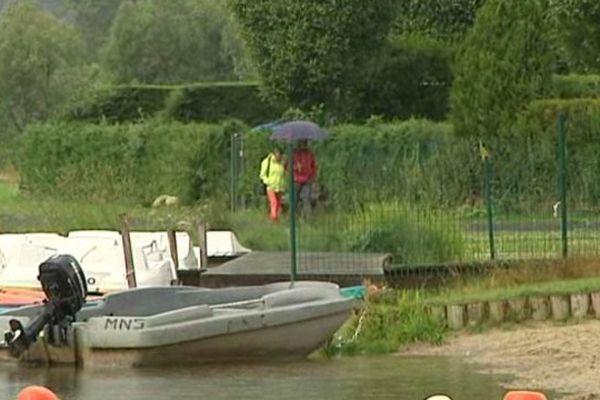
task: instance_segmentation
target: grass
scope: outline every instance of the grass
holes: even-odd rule
[[[121,225],[119,215],[124,213],[129,215],[133,229],[164,229],[173,227],[181,221],[189,221],[195,214],[195,210],[182,208],[176,209],[150,209],[135,205],[75,202],[65,202],[51,199],[41,200],[31,199],[20,194],[15,183],[0,182],[0,231],[7,232],[26,232],[37,231],[65,233],[71,230],[82,229],[105,229],[118,230]]]
[[[542,265],[527,263],[507,269],[499,269],[484,277],[457,280],[438,291],[405,291],[389,290],[368,298],[363,309],[355,314],[326,349],[327,354],[381,353],[395,351],[401,345],[416,342],[441,343],[445,334],[445,328],[431,318],[426,310],[427,304],[493,300],[527,296],[600,291],[600,261],[571,260],[564,263],[549,263]],[[268,223],[265,210],[251,210],[230,214],[222,205],[215,203],[194,207],[152,209],[130,204],[106,204],[78,202],[65,202],[49,199],[32,199],[19,194],[17,181],[0,177],[0,231],[7,232],[47,231],[64,233],[76,229],[119,229],[120,223],[118,216],[126,212],[133,221],[132,229],[162,229],[201,217],[208,220],[212,229],[233,229],[243,244],[256,250],[289,250],[289,233],[287,221]],[[378,228],[362,214],[352,215],[323,214],[306,221],[299,221],[299,237],[300,251],[352,251],[352,241],[347,240],[349,235],[355,239],[362,230]],[[496,233],[497,255],[509,258],[558,258],[561,248],[559,231],[500,231]],[[487,233],[465,229],[455,221],[445,233],[459,236],[461,254],[449,253],[436,253],[468,261],[489,260]],[[443,243],[438,234],[453,217],[451,212],[449,217],[431,217],[415,214],[416,226],[432,228],[428,237],[418,237],[421,231],[404,226],[404,236],[392,236],[393,240],[406,241],[417,252]],[[570,232],[570,251],[597,255],[600,233],[593,230],[576,231]],[[394,228],[400,223],[384,213],[385,228]],[[374,242],[362,242],[370,245],[353,251],[372,251]],[[433,258],[440,256],[431,253]]]
[[[367,354],[387,353],[395,351],[402,345],[418,342],[425,342],[433,344],[440,344],[443,340],[447,328],[427,314],[425,299],[420,291],[385,291],[378,294],[368,296],[362,309],[356,312],[326,348],[324,353],[330,356],[338,355]]]
[[[412,210],[401,206],[388,204],[348,214],[322,213],[307,221],[299,221],[297,236],[300,251],[328,251],[362,253],[387,252],[394,254],[394,264],[405,265],[485,261],[490,259],[489,240],[484,219],[467,218],[454,211]],[[74,229],[117,229],[120,225],[118,215],[125,212],[132,217],[140,230],[175,224],[179,221],[202,218],[208,221],[212,229],[232,229],[245,245],[256,250],[289,250],[289,226],[285,216],[280,223],[268,223],[265,210],[251,209],[232,214],[220,203],[213,202],[202,206],[167,209],[152,209],[133,204],[114,204],[32,199],[22,195],[18,191],[17,176],[9,171],[0,174],[0,230],[16,232],[29,231],[53,231],[62,232]],[[557,219],[535,217],[509,221],[513,229],[496,230],[494,243],[496,258],[502,260],[559,258],[562,251],[562,241]],[[569,230],[569,254],[580,257],[592,257],[600,255],[600,229],[594,229],[593,221],[587,218],[591,226]],[[541,223],[552,229],[539,230],[533,229]],[[499,223],[507,224],[509,220],[499,218]],[[479,229],[473,229],[473,223],[478,225]]]
[[[427,302],[435,304],[450,304],[465,303],[477,301],[490,301],[542,295],[556,295],[600,291],[600,263],[595,260],[572,259],[567,261],[554,263],[549,262],[541,265],[523,264],[507,269],[498,270],[494,271],[488,276],[457,280],[452,284],[428,295]]]

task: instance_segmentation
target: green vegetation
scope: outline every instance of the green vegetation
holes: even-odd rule
[[[42,196],[34,199],[20,193],[16,184],[4,182],[0,178],[0,227],[3,232],[49,232],[66,233],[72,230],[87,229],[102,229],[119,230],[121,225],[119,215],[126,214],[130,217],[133,228],[141,230],[164,229],[175,227],[187,229],[185,222],[191,222],[202,212],[203,208],[191,209],[186,208],[170,209],[151,209],[135,205],[119,203],[94,202],[86,200],[67,202]]]
[[[356,96],[368,82],[369,70],[373,58],[377,58],[387,36],[395,15],[395,1],[381,0],[374,2],[365,2],[361,0],[314,2],[309,1],[283,0],[277,2],[246,0],[231,0],[232,9],[240,22],[243,37],[248,45],[268,95],[291,106],[309,109],[314,106],[324,105],[329,114],[336,116],[352,115]]]
[[[459,304],[477,301],[501,300],[543,295],[554,295],[595,292],[600,290],[600,277],[591,277],[569,280],[561,280],[539,283],[532,283],[511,287],[491,289],[474,288],[464,289],[461,291],[448,291],[438,296],[433,297],[428,300],[432,303],[439,304]]]
[[[478,301],[503,300],[533,296],[542,296],[596,292],[600,289],[600,280],[597,263],[588,261],[569,261],[571,262],[524,263],[508,268],[498,268],[487,276],[465,279],[458,278],[448,282],[447,286],[440,289],[404,290],[385,289],[368,295],[361,308],[340,331],[325,350],[325,354],[330,356],[343,354],[395,352],[400,346],[418,342],[439,344],[444,340],[447,331],[444,325],[432,318],[426,309],[433,304],[462,304]],[[483,325],[474,329],[484,329]]]
[[[222,126],[204,124],[158,123],[123,125],[99,125],[75,123],[59,123],[50,125],[31,125],[21,143],[18,164],[24,188],[33,196],[47,196],[59,199],[82,200],[148,204],[161,194],[176,195],[189,202],[201,198],[224,198],[223,192],[227,190],[228,183],[225,179],[229,166],[227,158],[220,156],[228,149],[229,129],[235,129],[234,125]]]
[[[557,20],[558,31],[557,36],[560,46],[564,48],[564,61],[570,69],[582,72],[600,71],[600,58],[598,55],[600,48],[600,4],[594,1],[582,0],[560,1],[555,0],[553,5],[555,9],[554,13]]]
[[[54,0],[48,3],[23,0],[2,8],[0,21],[0,170],[14,165],[18,171],[0,175],[0,228],[4,231],[67,231],[73,229],[119,229],[119,213],[128,213],[135,229],[170,226],[201,217],[214,229],[233,229],[244,244],[256,250],[288,250],[288,224],[266,223],[263,194],[258,191],[258,163],[272,147],[268,132],[248,128],[277,119],[312,119],[332,133],[329,140],[310,144],[317,155],[322,198],[313,218],[299,220],[298,240],[300,252],[390,253],[401,266],[486,261],[490,260],[482,155],[490,155],[496,259],[555,259],[562,251],[558,211],[567,209],[570,257],[599,256],[600,158],[599,76],[600,61],[598,26],[600,6],[590,0],[414,0],[398,1],[228,0]],[[331,349],[345,353],[391,351],[400,344],[420,340],[438,343],[445,332],[425,312],[428,302],[514,297],[529,294],[600,290],[597,268],[536,268],[521,265],[474,280],[450,282],[441,291],[385,292],[372,297]],[[567,204],[557,204],[557,114],[567,116]],[[182,207],[151,209],[151,201],[164,193],[182,198]]]
[[[453,55],[454,47],[446,43],[423,36],[413,35],[405,35],[396,37],[388,42],[376,64],[375,71],[366,88],[360,95],[360,104],[355,112],[356,116],[362,118],[368,118],[372,115],[377,115],[387,119],[399,118],[406,119],[411,117],[426,118],[437,121],[445,120],[449,109],[449,94],[453,78],[450,62]]]
[[[483,301],[518,298],[540,295],[554,295],[593,292],[600,290],[599,264],[594,260],[580,259],[580,260],[534,262],[524,261],[507,268],[499,267],[490,271],[489,275],[480,277],[459,279],[438,290],[429,292],[427,299],[427,304],[457,304],[475,301]]]
[[[570,74],[568,75],[555,75],[553,79],[555,96],[565,99],[578,98],[596,98],[600,97],[600,75],[594,75]]]
[[[66,0],[64,6],[64,12],[69,13],[73,19],[75,25],[81,34],[86,46],[88,58],[94,61],[98,59],[99,51],[105,44],[108,39],[113,20],[121,3],[121,0]]]
[[[198,121],[215,123],[230,119],[239,119],[250,125],[254,125],[278,118],[282,110],[260,97],[258,84],[253,82],[212,82],[186,85],[124,85],[103,87],[89,94],[85,101],[78,103],[69,113],[67,118],[97,123],[138,122],[154,117],[159,117],[163,119],[190,122]]]
[[[32,1],[26,0],[17,2],[7,8],[0,16],[0,93],[0,122],[3,127],[0,131],[0,141],[4,142],[12,139],[10,133],[24,130],[27,124],[38,119],[48,118],[54,115],[79,83],[77,79],[79,74],[77,68],[80,63],[81,44],[79,33],[72,27],[49,14],[39,10]]]
[[[225,8],[224,2],[208,0],[142,0],[134,2],[126,1],[122,2],[116,14],[105,51],[105,63],[117,82],[126,83],[136,80],[145,83],[181,83],[199,81],[234,79],[236,58],[242,56],[232,52],[233,48],[227,41],[229,37],[226,32],[232,22]]]
[[[417,34],[443,40],[447,42],[459,40],[463,38],[467,31],[471,28],[475,21],[477,11],[485,1],[481,0],[407,0],[399,3],[398,16],[394,23],[393,29],[393,33],[405,34]]]
[[[328,355],[367,353],[385,353],[394,352],[402,345],[418,342],[425,342],[433,344],[440,344],[444,339],[445,328],[427,313],[425,299],[422,293],[418,291],[387,291],[380,294],[368,297],[362,307],[342,329],[324,351]]]
[[[508,136],[511,124],[519,110],[533,100],[548,92],[551,81],[551,58],[546,0],[534,0],[516,3],[505,0],[487,0],[479,12],[474,26],[460,46],[454,68],[455,76],[451,98],[453,124],[458,135],[484,138]]]

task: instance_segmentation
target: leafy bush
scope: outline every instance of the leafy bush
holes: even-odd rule
[[[232,28],[233,21],[227,9],[225,2],[209,0],[185,0],[171,1],[139,0],[137,1],[122,1],[117,11],[110,30],[110,36],[103,50],[105,67],[110,71],[118,82],[127,83],[134,81],[146,83],[178,83],[194,81],[206,81],[222,79],[230,79],[234,77],[235,59],[242,56],[240,46],[232,46],[231,39],[228,33]]]
[[[238,190],[242,204],[264,206],[264,195],[257,190],[259,184],[258,173],[260,162],[273,147],[268,130],[249,130],[241,122],[230,122],[219,125],[171,123],[152,120],[143,123],[115,125],[65,122],[30,126],[19,145],[18,163],[23,185],[36,194],[81,199],[149,201],[161,194],[181,195],[187,202],[214,197],[226,205],[232,182],[231,154],[240,155]],[[481,206],[484,177],[478,139],[454,137],[451,125],[424,120],[384,123],[372,118],[369,125],[340,125],[329,128],[330,139],[311,143],[319,165],[318,183],[324,188],[323,209],[366,212],[371,204],[403,203],[438,209],[460,206]],[[567,113],[569,200],[588,205],[599,205],[600,191],[598,176],[600,165],[598,135],[600,128],[600,100],[596,99],[536,100],[515,120],[510,136],[486,139],[485,145],[491,151],[493,171],[492,184],[495,207],[502,211],[525,211],[538,210],[557,201],[557,114],[560,109]],[[358,238],[357,246],[373,247],[377,237],[394,237],[384,229],[370,232],[371,237]],[[234,135],[238,147],[232,149],[231,140]],[[337,239],[329,238],[322,243],[334,243]]]
[[[349,237],[349,249],[358,252],[391,253],[395,264],[419,264],[443,262],[460,259],[464,250],[459,236],[455,233],[461,231],[454,220],[450,220],[448,212],[443,215],[430,210],[426,211],[398,203],[384,203],[386,204],[371,205],[353,218],[364,223],[347,231],[345,236]]]
[[[119,122],[136,121],[159,114],[186,122],[196,121],[209,122],[215,122],[233,118],[239,119],[249,124],[256,124],[274,119],[280,114],[281,110],[260,98],[258,84],[250,82],[226,82],[222,83],[191,84],[183,86],[139,85],[123,85],[105,88],[95,93],[85,102],[70,113],[70,119],[94,122],[106,121],[111,122]]]
[[[318,181],[326,191],[326,206],[330,208],[354,210],[368,204],[395,201],[439,208],[456,205],[471,204],[481,198],[483,176],[477,141],[466,138],[454,138],[451,124],[422,120],[410,120],[396,123],[373,123],[369,125],[340,125],[329,128],[331,136],[328,140],[310,143],[316,154],[319,167]],[[241,188],[242,195],[254,202],[262,201],[262,197],[255,194],[258,166],[262,157],[266,155],[272,145],[267,131],[254,131],[244,134],[244,170]],[[514,158],[507,161],[510,166]]]
[[[241,28],[242,35],[252,54],[265,91],[273,98],[283,101],[286,105],[306,109],[323,103],[337,118],[349,116],[355,105],[356,97],[370,76],[366,73],[373,59],[377,57],[387,37],[395,15],[396,1],[380,0],[376,2],[365,2],[361,0],[350,0],[342,2],[318,2],[303,0],[284,0],[273,2],[246,0],[235,0],[230,2]]]
[[[223,126],[211,125],[171,123],[163,124],[152,121],[144,124],[110,125],[97,125],[78,123],[61,123],[30,126],[23,137],[20,149],[18,166],[24,187],[34,194],[62,198],[104,201],[140,201],[148,203],[161,193],[179,196],[188,202],[198,199],[226,194],[228,184],[227,175],[229,163],[228,155],[229,133]]]
[[[69,114],[68,119],[95,122],[122,122],[139,120],[152,115],[163,109],[166,100],[174,88],[169,86],[141,85],[120,85],[122,86],[105,87],[90,95],[88,99],[74,109]]]
[[[585,75],[572,74],[568,75],[555,75],[553,78],[554,88],[554,92],[557,97],[565,99],[576,98],[596,98],[600,97],[600,75]]]
[[[515,127],[516,133],[528,146],[513,149],[519,153],[527,150],[530,154],[529,158],[526,153],[521,155],[527,162],[529,168],[519,168],[520,173],[527,174],[518,185],[528,185],[527,190],[532,193],[544,193],[557,196],[556,179],[558,172],[557,156],[558,152],[558,135],[557,122],[559,113],[563,112],[566,118],[567,157],[568,188],[570,201],[580,205],[600,206],[600,188],[598,176],[600,169],[600,160],[597,155],[600,151],[600,99],[588,99],[546,99],[532,102],[519,118]],[[513,177],[518,180],[519,174],[513,173]]]
[[[258,84],[250,82],[225,82],[223,83],[199,84],[184,86],[171,93],[166,110],[166,115],[182,121],[202,121],[215,122],[230,118],[237,118],[249,124],[254,125],[275,119],[281,114],[282,110],[260,98]]]
[[[394,23],[393,32],[403,34],[408,33],[412,34],[417,33],[440,39],[447,41],[460,40],[472,26],[474,22],[478,8],[483,4],[485,0],[407,0],[398,3],[399,10],[398,15]]]
[[[384,52],[366,89],[361,100],[357,116],[365,118],[371,115],[380,115],[390,119],[397,118],[421,117],[436,120],[444,120],[449,109],[449,92],[453,77],[450,66],[453,49],[451,45],[426,38],[417,36],[402,36],[394,40]]]
[[[417,291],[386,291],[380,294],[367,298],[363,310],[352,318],[350,322],[344,326],[340,336],[335,339],[325,351],[329,354],[383,353],[396,352],[401,345],[418,342],[440,344],[444,338],[445,328],[442,324],[434,320],[427,312],[423,294]]]
[[[544,95],[549,89],[551,82],[551,55],[549,33],[550,28],[545,0],[534,0],[516,3],[508,0],[487,0],[478,12],[475,24],[459,48],[454,66],[455,79],[453,84],[451,96],[452,118],[456,133],[463,136],[490,137],[505,136],[519,111],[531,101]]]

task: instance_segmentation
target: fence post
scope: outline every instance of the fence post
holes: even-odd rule
[[[121,226],[121,233],[124,253],[126,272],[126,276],[128,288],[136,288],[137,286],[132,250],[129,222],[128,218],[126,214],[120,214]]]
[[[484,181],[487,215],[489,242],[490,256],[491,260],[495,260],[495,250],[494,233],[493,216],[492,181],[492,169],[489,150],[480,141],[480,153],[484,167]]]
[[[567,193],[566,148],[566,138],[565,123],[566,117],[563,111],[560,111],[558,117],[558,131],[559,139],[558,137],[559,153],[559,184],[560,200],[561,222],[562,255],[563,258],[567,258],[568,254],[568,242],[567,219]]]
[[[290,242],[291,264],[291,269],[290,274],[291,280],[291,284],[293,287],[297,274],[297,254],[296,231],[296,193],[294,181],[294,142],[291,138],[288,146],[289,184],[290,188],[289,192],[290,216]]]
[[[236,199],[237,195],[237,159],[236,155],[237,143],[237,133],[233,131],[230,135],[230,211],[235,212],[237,208],[237,203]]]
[[[199,251],[200,252],[199,257],[199,270],[206,270],[208,267],[207,239],[207,226],[205,222],[197,220],[195,224],[198,237]]]
[[[180,282],[178,271],[179,271],[179,260],[177,242],[176,233],[176,229],[168,229],[167,232],[168,243],[172,261],[173,261],[173,266],[172,270],[173,278],[171,285],[178,285]]]

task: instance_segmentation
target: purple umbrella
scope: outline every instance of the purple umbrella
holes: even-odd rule
[[[328,137],[328,133],[326,132],[313,122],[297,120],[283,123],[275,126],[272,128],[273,132],[270,139],[277,140],[293,141],[302,140],[320,140]]]

